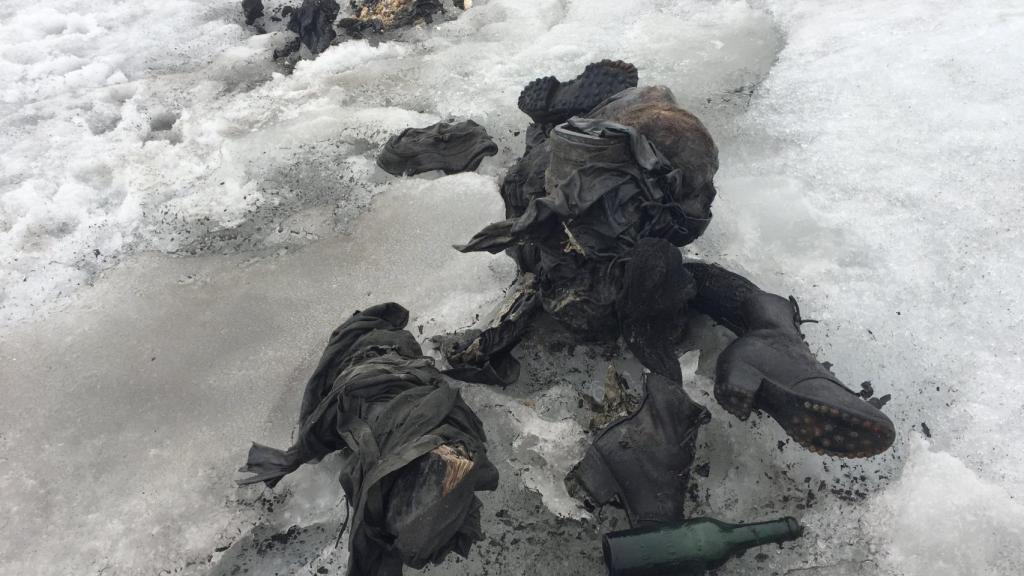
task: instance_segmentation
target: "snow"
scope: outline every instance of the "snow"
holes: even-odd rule
[[[1024,536],[1024,506],[1014,501],[1013,496],[1001,486],[983,481],[979,476],[950,454],[929,451],[927,442],[917,435],[910,441],[910,454],[900,481],[896,483],[873,504],[871,519],[881,525],[887,525],[891,539],[888,545],[891,562],[910,574],[1011,574],[1020,570],[1019,545]],[[921,530],[918,526],[927,526],[928,530]]]
[[[333,545],[343,514],[334,461],[304,468],[274,493],[232,486],[249,440],[287,445],[303,385],[329,332],[354,309],[388,299],[407,306],[424,337],[466,325],[498,299],[515,272],[507,257],[459,254],[449,248],[502,214],[496,185],[521,146],[525,117],[514,108],[519,87],[539,75],[571,76],[592,60],[610,57],[634,61],[644,83],[664,83],[708,125],[722,153],[714,222],[689,252],[747,274],[766,289],[799,297],[811,346],[849,384],[867,381],[894,398],[887,408],[900,430],[894,451],[872,460],[843,461],[815,456],[792,445],[770,418],[738,423],[710,398],[709,368],[728,335],[709,327],[701,341],[709,351],[682,357],[687,390],[715,416],[701,432],[692,512],[736,521],[794,514],[809,527],[804,540],[731,561],[719,574],[1005,575],[1024,572],[1024,466],[1019,455],[1024,400],[1019,393],[1024,292],[1020,287],[1024,97],[1019,92],[1024,13],[1017,2],[668,1],[480,0],[456,19],[414,29],[380,43],[344,42],[289,72],[270,58],[286,34],[250,35],[236,1],[15,2],[0,3],[0,258],[0,510],[0,574],[229,574],[236,564],[260,574],[341,570],[348,552]],[[580,510],[557,481],[585,449],[586,419],[575,393],[599,394],[608,359],[585,346],[568,359],[537,345],[524,349],[525,382],[504,391],[464,384],[463,393],[485,421],[503,486],[484,500],[487,537],[467,560],[432,569],[443,574],[592,574],[600,572],[599,534],[622,518]],[[375,168],[372,157],[390,133],[450,117],[472,118],[488,128],[502,150],[475,174],[393,179]],[[640,373],[627,357],[614,362],[634,384]],[[287,545],[267,545],[294,525],[302,534]]]

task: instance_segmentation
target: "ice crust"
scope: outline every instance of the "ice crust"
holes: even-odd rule
[[[498,299],[515,272],[507,257],[459,254],[448,248],[503,214],[497,192],[500,174],[520,150],[526,118],[514,108],[519,88],[538,75],[572,76],[593,60],[621,57],[638,65],[642,83],[664,83],[707,124],[722,151],[714,222],[688,253],[744,272],[766,289],[799,297],[810,346],[851,386],[869,379],[879,395],[888,393],[899,436],[894,452],[868,461],[839,461],[800,451],[767,417],[739,423],[715,405],[709,373],[728,333],[697,321],[695,342],[706,350],[682,357],[687,390],[715,416],[701,432],[690,511],[736,521],[795,514],[809,527],[805,540],[737,558],[718,574],[1006,575],[1024,573],[1024,466],[1021,462],[1024,291],[1020,287],[1024,98],[1021,94],[1024,13],[1016,2],[658,1],[649,2],[479,0],[457,19],[407,31],[379,44],[344,42],[288,72],[269,57],[286,39],[283,33],[252,36],[237,2],[172,0],[93,4],[0,2],[0,249],[0,574],[230,574],[240,565],[254,575],[342,571],[347,552],[333,543],[344,514],[333,460],[303,468],[274,492],[232,486],[249,441],[288,445],[303,384],[331,330],[356,308],[392,299],[412,310],[411,330],[421,338],[468,325]],[[579,391],[599,395],[607,363],[614,362],[634,385],[641,379],[636,363],[552,338],[523,346],[525,381],[504,391],[463,384],[463,393],[485,421],[503,485],[483,502],[486,539],[468,558],[427,570],[439,574],[601,574],[599,531],[623,526],[621,514],[579,510],[557,481],[586,447],[587,412],[576,402]],[[393,179],[373,166],[374,153],[392,132],[449,118],[472,118],[488,128],[502,150],[475,174]]]

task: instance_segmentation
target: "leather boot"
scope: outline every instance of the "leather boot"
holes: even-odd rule
[[[673,522],[684,519],[684,501],[694,457],[694,448],[699,427],[708,421],[709,415],[705,408],[695,403],[687,395],[680,384],[652,372],[646,381],[644,399],[636,412],[611,424],[599,434],[581,462],[570,472],[566,480],[569,491],[576,497],[582,489],[598,506],[617,500],[625,509],[632,527]]]
[[[800,316],[794,301],[760,291],[743,301],[742,312],[748,330],[721,353],[718,361],[715,388],[715,397],[725,409],[744,421],[753,409],[762,410],[774,418],[792,438],[811,451],[842,457],[867,457],[883,452],[891,446],[895,438],[895,430],[891,421],[880,409],[849,389],[815,358],[808,348],[799,330]]]

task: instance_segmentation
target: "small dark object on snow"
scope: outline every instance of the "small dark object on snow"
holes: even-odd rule
[[[921,427],[922,431],[927,438],[931,438],[932,436],[931,430],[925,422],[921,422]]]
[[[341,8],[335,0],[304,0],[299,8],[291,11],[291,17],[288,24],[288,29],[298,35],[301,43],[314,55],[319,54],[326,50],[337,36],[333,26],[335,20]]]
[[[869,381],[864,381],[866,382],[861,383],[861,391],[858,395],[866,400],[871,398],[874,394],[873,384]]]
[[[887,394],[880,397],[868,399],[868,403],[875,407],[879,409],[881,408],[891,400],[891,394]]]
[[[252,26],[256,20],[264,15],[264,8],[262,0],[242,0],[242,6],[245,17],[246,24]]]
[[[603,505],[617,499],[625,508],[632,526],[636,527],[675,521],[684,518],[683,505],[688,487],[698,429],[710,419],[706,409],[692,401],[683,390],[681,383],[671,381],[652,372],[647,379],[642,403],[637,411],[611,424],[598,435],[582,460],[570,473],[566,480],[570,493],[577,497],[580,488],[597,504]]]
[[[389,139],[378,156],[376,164],[392,175],[412,175],[435,170],[441,170],[448,174],[475,170],[485,157],[497,154],[498,148],[484,128],[472,120],[456,123],[442,122],[423,128],[408,128]]]
[[[264,483],[271,486],[306,462],[316,461],[337,450],[346,455],[340,481],[354,512],[351,525],[349,574],[355,576],[399,576],[403,563],[418,569],[430,562],[440,562],[451,550],[465,557],[474,541],[481,539],[480,502],[474,492],[497,488],[497,471],[487,457],[483,426],[455,389],[449,386],[409,332],[404,330],[409,313],[398,304],[387,303],[358,312],[334,331],[316,370],[308,381],[300,410],[298,441],[285,452],[254,443],[242,471],[255,473],[238,484]]]

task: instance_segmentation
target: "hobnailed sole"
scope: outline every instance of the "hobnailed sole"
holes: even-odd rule
[[[758,389],[753,393],[732,388],[716,389],[716,398],[725,409],[743,420],[755,407],[771,415],[797,443],[815,453],[845,458],[867,458],[885,451],[891,446],[895,438],[895,430],[890,420],[880,411],[873,417],[867,417],[783,387],[767,379],[761,379]]]
[[[604,60],[599,62],[589,64],[579,76],[571,81],[563,83],[550,76],[536,79],[528,84],[521,93],[518,100],[518,107],[537,124],[555,124],[563,122],[573,116],[584,114],[609,97],[623,90],[638,86],[638,71],[632,64],[619,61]]]

